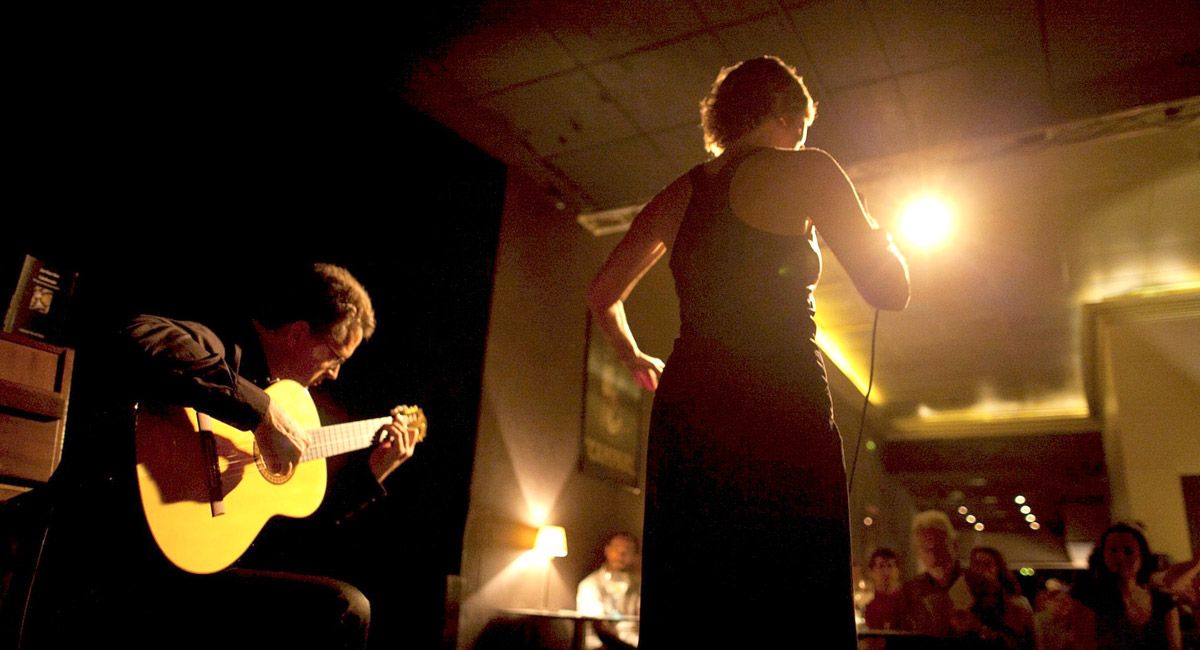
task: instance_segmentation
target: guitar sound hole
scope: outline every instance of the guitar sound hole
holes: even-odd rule
[[[266,462],[262,454],[256,441],[253,449],[255,464],[263,478],[268,482],[277,485],[285,483],[294,475],[295,469],[295,465],[290,465],[285,472],[276,472],[271,469]]]

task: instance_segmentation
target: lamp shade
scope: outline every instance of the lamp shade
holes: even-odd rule
[[[547,557],[564,557],[568,554],[565,530],[562,526],[548,526],[541,526],[537,532],[534,546],[534,550]]]

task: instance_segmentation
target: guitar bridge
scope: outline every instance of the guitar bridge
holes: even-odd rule
[[[217,454],[215,438],[211,430],[210,418],[206,415],[197,413],[197,421],[202,451],[206,467],[206,482],[208,489],[211,514],[215,517],[225,514],[219,463]]]

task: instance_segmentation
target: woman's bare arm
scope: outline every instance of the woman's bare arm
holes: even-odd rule
[[[619,357],[634,375],[639,384],[648,390],[655,390],[664,367],[663,362],[640,351],[626,318],[624,301],[642,277],[654,266],[673,243],[691,196],[691,187],[687,177],[682,176],[653,198],[637,216],[628,231],[612,252],[590,286],[587,295],[587,302],[594,321],[615,349]]]
[[[813,196],[818,203],[813,208],[812,218],[819,233],[850,276],[861,295],[874,307],[887,310],[902,310],[908,305],[910,284],[906,262],[885,231],[880,229],[864,208],[852,183],[841,167],[829,154],[819,150],[807,150],[814,187]]]
[[[799,151],[769,150],[756,154],[745,162],[736,174],[731,192],[731,202],[738,217],[755,227],[778,234],[793,235],[807,234],[810,224],[815,226],[849,275],[860,293],[869,304],[880,309],[904,310],[909,298],[909,280],[906,262],[887,235],[866,212],[850,179],[830,155],[818,149],[806,149]]]

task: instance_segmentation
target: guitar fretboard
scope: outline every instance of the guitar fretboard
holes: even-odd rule
[[[369,447],[375,442],[375,437],[380,428],[392,421],[392,417],[387,416],[368,420],[325,426],[309,431],[312,443],[302,455],[301,462],[352,452]]]

